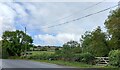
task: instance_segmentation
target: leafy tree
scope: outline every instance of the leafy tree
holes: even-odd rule
[[[30,47],[32,47],[33,40],[32,39],[29,35],[26,34],[22,31],[17,30],[15,31],[5,31],[2,36],[2,40],[3,38],[2,42],[2,46],[3,52],[6,51],[6,53],[10,54],[8,55],[11,56],[21,56],[21,53],[30,49]],[[5,55],[4,52],[3,55]]]
[[[79,43],[76,41],[70,41],[66,43],[63,45],[63,50],[67,52],[68,51],[71,53],[77,53],[81,52],[81,48]]]
[[[65,44],[64,43],[61,53],[64,60],[70,60],[70,58],[71,58],[73,54],[71,46],[70,48],[69,45]]]
[[[81,52],[81,48],[79,43],[76,41],[70,41],[64,44],[62,49],[61,52],[58,52],[63,55],[61,56],[65,59],[63,60],[67,60],[70,61],[73,57],[73,55]]]
[[[78,47],[79,45],[80,44],[76,41],[72,41],[72,40],[68,42],[63,45],[68,45],[70,47]]]
[[[107,56],[109,52],[109,48],[107,44],[106,38],[107,38],[105,33],[101,31],[101,29],[99,26],[98,28],[90,33],[90,32],[85,33],[85,34],[82,38],[82,40],[81,38],[82,44],[83,52],[89,52],[96,56]]]
[[[107,56],[109,52],[109,47],[106,40],[107,38],[105,33],[103,32],[102,31],[100,27],[99,27],[94,31],[92,33],[92,43],[91,43],[93,47],[93,49],[96,49],[92,51],[94,51],[94,54],[96,54],[96,56]]]
[[[83,38],[80,39],[82,47],[82,52],[91,52],[92,51],[92,47],[91,49],[90,46],[92,40],[91,36],[92,38],[91,32],[86,31],[84,35],[80,36]]]
[[[107,30],[110,35],[110,39],[109,44],[112,50],[115,49],[120,49],[120,8],[119,8],[115,10],[114,9],[111,13],[110,11],[110,14],[106,20],[105,23],[104,23],[107,29]]]

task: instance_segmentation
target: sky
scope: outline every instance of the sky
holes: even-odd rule
[[[107,2],[107,0],[95,6],[91,7],[90,6],[95,4],[99,2],[95,1],[91,2],[90,1],[82,2],[66,2],[68,1],[64,2],[65,0],[62,2],[39,2],[36,0],[36,2],[24,2],[22,1],[10,2],[6,0],[5,2],[0,2],[0,40],[2,39],[1,37],[3,32],[7,30],[12,31],[18,30],[22,30],[24,31],[25,26],[27,30],[27,32],[26,33],[32,37],[35,45],[48,45],[61,46],[65,43],[71,40],[79,41],[82,35],[87,31],[93,31],[97,26],[101,26],[102,30],[105,31],[106,31],[104,24],[105,20],[106,20],[108,15],[111,10],[112,10],[116,8],[112,8],[109,10],[104,12],[91,16],[85,18],[74,22],[70,22],[70,23],[57,26],[49,28],[47,27],[54,25],[63,23],[71,20],[85,16],[89,14],[94,13],[99,11],[110,7],[118,4],[118,1],[112,2]],[[91,8],[88,8],[89,7]],[[89,9],[86,9],[87,8]]]

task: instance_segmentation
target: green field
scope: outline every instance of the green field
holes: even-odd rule
[[[45,54],[43,53],[48,54],[54,54],[56,52],[50,51],[32,51],[32,55],[36,55]]]

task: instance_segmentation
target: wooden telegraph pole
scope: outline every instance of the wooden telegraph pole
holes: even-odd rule
[[[120,8],[120,0],[118,3],[118,8]]]

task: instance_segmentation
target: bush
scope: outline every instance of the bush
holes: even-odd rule
[[[61,54],[51,54],[49,57],[49,59],[54,60],[60,60],[62,58]]]
[[[38,54],[29,56],[23,57],[22,58],[30,59],[41,60],[56,60],[61,57],[58,55],[53,54],[41,53],[43,54]]]
[[[90,53],[82,53],[80,54],[74,54],[72,58],[72,61],[81,62],[89,64],[93,64],[93,63],[95,59],[95,57]]]
[[[80,61],[88,64],[93,64],[95,58],[92,54],[87,52],[88,53],[83,53],[81,54],[82,60]]]
[[[73,55],[72,61],[81,62],[82,58],[81,54],[77,54]]]
[[[8,59],[9,55],[7,51],[6,52],[6,48],[2,48],[2,59]]]
[[[73,58],[73,61],[86,63],[89,64],[93,64],[95,57],[90,53],[82,53],[80,54],[75,54]]]
[[[120,50],[112,50],[111,52],[110,50],[109,57],[109,64],[111,65],[120,67]]]

